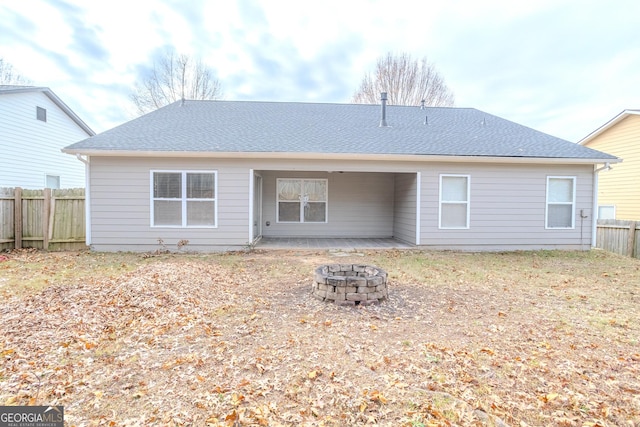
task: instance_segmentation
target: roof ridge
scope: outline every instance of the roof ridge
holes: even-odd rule
[[[303,101],[284,101],[262,100],[238,100],[216,99],[185,99],[184,103],[242,103],[265,104],[272,104],[281,105],[285,104],[296,105],[316,105],[339,106],[348,106],[379,107],[380,104],[343,103],[339,102]],[[429,109],[443,109],[474,110],[481,111],[471,107],[461,107],[453,106],[449,107],[441,106],[430,106],[426,105],[423,107],[420,105],[409,105],[387,104],[387,107],[402,108]],[[168,105],[180,104],[183,100],[177,100]]]

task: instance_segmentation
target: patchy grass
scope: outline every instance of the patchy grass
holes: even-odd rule
[[[64,405],[68,425],[284,425],[335,426],[372,424],[386,426],[510,425],[611,426],[640,424],[640,261],[598,251],[572,252],[457,253],[453,252],[393,251],[355,253],[343,258],[322,251],[273,251],[207,255],[59,253],[16,251],[0,263],[0,334],[0,404]],[[390,273],[390,299],[379,306],[345,308],[315,300],[310,295],[313,268],[326,263],[367,263],[382,267]]]

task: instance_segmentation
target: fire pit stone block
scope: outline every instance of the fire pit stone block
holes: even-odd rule
[[[319,300],[333,302],[340,305],[350,305],[348,306],[377,304],[388,298],[387,275],[386,271],[374,266],[357,264],[331,264],[318,267],[314,273],[314,282],[312,286],[312,295]]]

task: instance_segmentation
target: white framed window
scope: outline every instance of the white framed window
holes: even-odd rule
[[[546,223],[545,227],[548,229],[573,229],[575,226],[575,195],[576,177],[570,176],[547,176],[546,207]]]
[[[440,174],[439,213],[439,229],[468,229],[470,222],[470,175]]]
[[[284,222],[307,223],[327,223],[328,199],[328,180],[324,179],[301,179],[277,178],[277,222]]]
[[[598,208],[598,219],[615,219],[616,217],[616,209],[615,205],[599,205]]]
[[[46,176],[45,174],[45,186],[46,188],[55,189],[60,189],[60,176],[47,174]]]
[[[217,171],[179,171],[151,170],[151,227],[217,228]]]

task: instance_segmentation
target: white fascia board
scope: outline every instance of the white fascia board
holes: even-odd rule
[[[589,143],[593,139],[605,131],[612,127],[618,123],[622,120],[630,115],[640,115],[640,110],[624,110],[616,116],[592,132],[582,139],[576,144],[581,145],[585,145]]]
[[[52,91],[48,88],[43,88],[42,91],[53,102],[83,130],[88,136],[92,136],[96,135],[94,131],[69,107]]]
[[[481,163],[556,164],[591,164],[618,163],[623,160],[618,158],[613,159],[561,158],[527,157],[464,156],[428,155],[365,154],[359,153],[293,153],[271,152],[204,152],[182,151],[122,151],[116,150],[110,151],[86,149],[63,149],[62,152],[75,155],[79,154],[88,156],[103,157],[121,157],[200,158],[205,157],[212,158],[269,159],[292,160],[340,160],[430,162]]]

